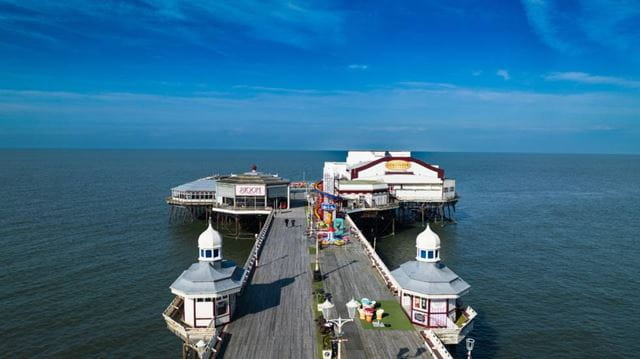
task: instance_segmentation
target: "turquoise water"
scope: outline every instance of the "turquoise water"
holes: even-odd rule
[[[208,174],[246,171],[252,164],[295,180],[320,177],[323,162],[344,160],[344,152],[217,151],[171,151],[1,150],[0,155],[0,183],[3,192],[0,210],[0,238],[3,248],[0,254],[0,307],[6,315],[0,323],[1,353],[8,356],[85,357],[155,356],[179,357],[180,341],[165,328],[161,314],[172,298],[167,286],[196,259],[196,239],[204,224],[169,225],[169,212],[164,200],[170,187]],[[458,208],[458,224],[435,229],[442,236],[444,262],[472,285],[472,292],[464,299],[480,313],[473,336],[477,339],[474,357],[630,357],[640,350],[637,342],[640,313],[635,301],[640,288],[637,238],[640,231],[640,156],[482,154],[420,153],[416,156],[442,166],[456,181],[462,199]],[[416,228],[409,228],[395,237],[377,242],[382,255],[392,267],[412,258]],[[226,239],[225,253],[241,263],[252,242]]]

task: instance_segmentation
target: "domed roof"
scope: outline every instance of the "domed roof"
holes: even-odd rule
[[[428,223],[426,229],[417,235],[416,242],[416,247],[422,249],[429,249],[434,250],[440,248],[440,237],[434,232],[433,232],[430,227]]]
[[[211,248],[220,247],[222,244],[222,238],[219,232],[213,229],[212,225],[210,220],[208,226],[205,231],[201,233],[198,239],[198,248]]]

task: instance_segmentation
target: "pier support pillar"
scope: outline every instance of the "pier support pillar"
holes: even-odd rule
[[[239,237],[239,216],[237,215],[235,215],[235,231],[236,239],[240,238]]]
[[[392,232],[391,234],[392,236],[395,235],[395,216],[393,216],[392,219]]]

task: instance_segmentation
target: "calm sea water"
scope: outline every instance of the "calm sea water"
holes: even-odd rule
[[[344,160],[344,152],[4,150],[0,152],[0,183],[2,190],[0,212],[0,307],[5,315],[0,324],[0,351],[4,356],[89,357],[153,356],[174,358],[180,356],[180,341],[166,329],[161,314],[172,298],[167,286],[196,259],[196,240],[204,224],[170,225],[164,199],[170,187],[208,174],[246,171],[254,162],[261,169],[275,172],[295,180],[320,177],[324,160]],[[418,153],[417,157],[442,166],[456,181],[462,199],[458,208],[459,224],[435,228],[442,238],[444,262],[472,285],[472,292],[464,299],[480,313],[473,335],[476,339],[475,357],[494,358],[533,357],[631,357],[640,351],[638,340],[640,311],[635,299],[640,291],[638,247],[640,204],[640,156],[482,154]],[[415,235],[420,228],[408,228],[394,237],[377,242],[382,256],[393,267],[412,257]],[[225,240],[225,254],[242,263],[252,241]]]

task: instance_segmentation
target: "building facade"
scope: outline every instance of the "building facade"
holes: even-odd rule
[[[444,202],[456,199],[455,179],[446,178],[444,170],[435,165],[427,163],[411,156],[411,151],[349,151],[346,162],[325,162],[323,173],[323,185],[326,192],[341,196],[347,195],[357,181],[379,185],[376,190],[381,191],[382,185],[386,187],[389,199],[388,201],[409,202]]]
[[[460,298],[469,292],[470,286],[461,278],[444,264],[440,258],[440,237],[427,225],[424,231],[419,234],[416,239],[416,260],[404,263],[391,273],[400,286],[401,306],[413,323],[433,330],[445,344],[458,344],[472,328],[474,319],[476,315],[472,308],[463,306]]]

